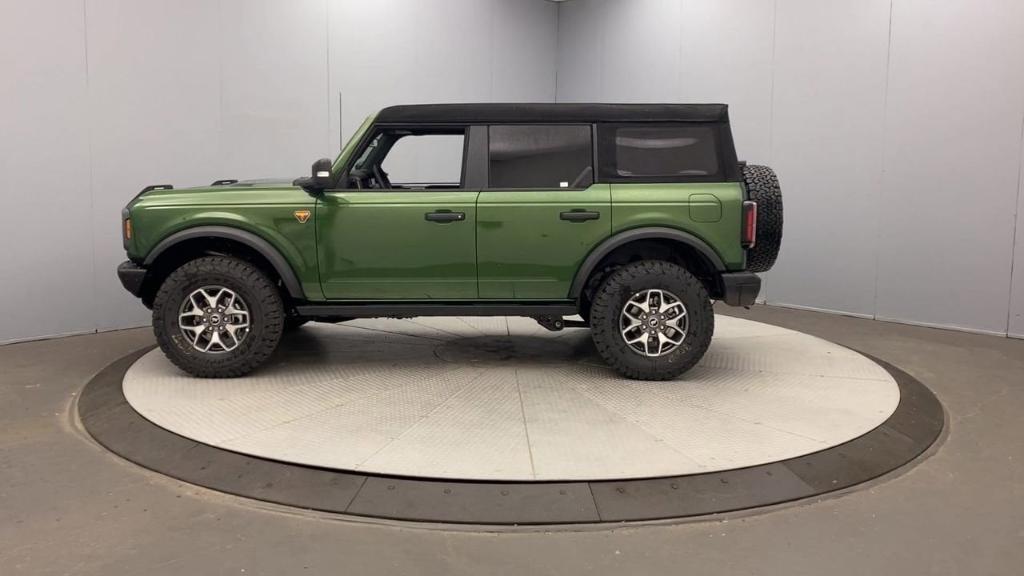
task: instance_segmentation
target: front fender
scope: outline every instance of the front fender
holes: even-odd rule
[[[290,296],[297,299],[305,300],[306,296],[302,284],[291,265],[279,249],[263,238],[253,233],[236,227],[208,225],[194,227],[179,231],[168,236],[158,243],[149,253],[143,262],[143,266],[151,266],[162,253],[181,242],[197,238],[221,238],[241,243],[260,253],[274,267]]]

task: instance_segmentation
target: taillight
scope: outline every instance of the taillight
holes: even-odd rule
[[[132,240],[132,222],[130,218],[124,220],[124,240]]]
[[[743,247],[748,249],[754,247],[756,242],[757,226],[757,204],[753,201],[744,201],[742,207],[742,222],[741,243]]]

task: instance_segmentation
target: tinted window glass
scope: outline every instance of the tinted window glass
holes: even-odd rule
[[[593,183],[591,126],[526,126],[514,125],[510,126],[490,126],[489,131],[489,187],[497,188],[585,188]]]
[[[614,179],[679,180],[715,176],[720,172],[715,128],[711,126],[673,125],[645,126],[631,125],[602,127],[602,150],[608,150],[609,163],[602,165],[603,175]]]

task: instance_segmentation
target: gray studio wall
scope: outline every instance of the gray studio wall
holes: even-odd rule
[[[371,111],[392,103],[483,100],[544,101],[560,101],[724,101],[730,103],[740,154],[749,161],[771,163],[781,174],[787,198],[787,238],[779,265],[765,278],[768,302],[1024,337],[1024,210],[1022,123],[1024,108],[1024,3],[1012,0],[579,0],[556,4],[540,0],[187,0],[38,0],[0,3],[0,239],[0,342],[145,324],[149,315],[119,287],[112,271],[121,258],[118,211],[137,190],[149,183],[202,184],[223,177],[290,176],[304,172],[313,158],[333,155],[346,135]]]
[[[773,166],[781,175],[787,206],[784,248],[776,268],[766,275],[766,302],[991,333],[1024,336],[1024,228],[1022,171],[1024,149],[1024,2],[1015,0],[569,0],[559,9],[558,99],[564,101],[722,101],[730,104],[740,157]]]
[[[101,0],[38,0],[0,3],[0,207],[0,275],[0,342],[146,324],[149,313],[119,286],[113,269],[124,257],[120,245],[119,210],[143,185],[168,182],[180,186],[203,184],[225,177],[245,178],[304,175],[313,159],[338,152],[342,120],[346,137],[371,111],[395,103],[442,101],[553,101],[555,94],[556,4],[540,0]],[[339,111],[339,91],[345,108]]]

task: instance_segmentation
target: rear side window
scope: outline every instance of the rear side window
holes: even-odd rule
[[[619,125],[603,125],[599,127],[600,154],[602,178],[614,181],[706,181],[721,177],[720,161],[718,155],[717,127],[713,125],[661,125],[623,124]]]
[[[543,189],[566,188],[585,188],[591,185],[594,179],[591,125],[495,125],[489,127],[489,188],[536,188]]]

